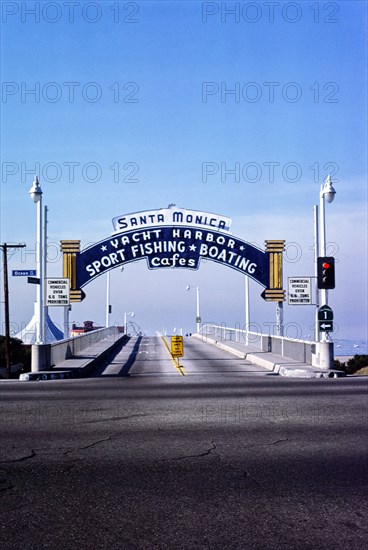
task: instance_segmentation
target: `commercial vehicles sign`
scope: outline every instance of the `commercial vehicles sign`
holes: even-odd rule
[[[311,282],[311,277],[289,277],[288,280],[288,305],[312,305]]]
[[[45,278],[45,305],[50,307],[51,306],[68,306],[70,303],[70,290],[69,279],[65,278]]]

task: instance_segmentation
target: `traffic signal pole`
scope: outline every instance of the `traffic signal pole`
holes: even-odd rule
[[[315,266],[316,288],[315,290],[316,294],[316,300],[315,323],[315,341],[318,342],[320,337],[319,328],[318,316],[319,302],[319,291],[317,282],[318,272],[318,267],[319,245],[319,234],[318,211],[318,205],[314,205],[314,256]]]
[[[321,186],[320,201],[320,252],[319,256],[326,256],[326,237],[325,214],[325,201],[323,191],[323,186]],[[320,306],[328,305],[328,293],[327,289],[320,289],[319,294],[320,298],[319,302]],[[326,332],[322,332],[322,341],[327,342],[328,340]]]
[[[325,202],[324,197],[321,191],[320,198],[320,213],[321,217],[320,222],[321,227],[320,228],[320,256],[322,257],[326,256],[326,237],[325,214]],[[328,305],[328,293],[326,289],[321,289],[320,295],[321,299],[320,302],[321,306],[324,305]]]
[[[326,255],[326,238],[325,215],[325,200],[327,200],[330,204],[333,200],[336,192],[332,186],[330,175],[329,175],[321,186],[320,192],[319,217],[319,247],[320,251],[319,256],[324,258]],[[319,333],[318,350],[318,359],[320,368],[330,369],[333,368],[333,344],[329,338],[329,333],[324,329],[321,336]],[[328,291],[326,287],[319,289],[319,303],[320,309],[328,305]],[[319,261],[317,258],[317,276],[319,272]],[[318,329],[321,333],[322,325]],[[330,288],[334,288],[333,284]]]

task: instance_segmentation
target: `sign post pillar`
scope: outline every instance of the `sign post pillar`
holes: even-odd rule
[[[285,248],[285,240],[265,240],[266,250],[269,254],[270,261],[269,274],[269,286],[262,295],[266,301],[277,301],[276,310],[276,328],[278,336],[283,336],[283,302],[285,299],[285,290],[283,290],[283,252]]]
[[[282,301],[278,301],[276,307],[276,312],[277,332],[277,336],[282,336],[284,335],[283,326],[283,303]]]
[[[319,351],[319,364],[320,368],[329,369],[333,369],[333,358],[334,360],[333,342],[328,341],[326,337],[327,333],[333,331],[333,317],[334,319],[333,310],[327,305],[322,305],[318,310],[318,330],[323,334],[322,340],[318,343]]]
[[[69,316],[70,306],[68,305],[69,306],[64,306],[64,339],[68,339],[69,337]]]
[[[81,302],[85,296],[84,291],[77,287],[77,259],[80,253],[80,240],[61,240],[61,250],[63,254],[63,277],[69,279],[70,283],[70,302]]]
[[[201,318],[200,315],[200,291],[199,287],[196,287],[196,293],[197,305],[197,309],[196,314],[197,312],[196,320],[197,328],[197,332],[199,335],[200,331]]]
[[[246,332],[245,345],[249,345],[249,334],[250,318],[250,314],[249,293],[249,280],[248,276],[245,276],[245,328]]]

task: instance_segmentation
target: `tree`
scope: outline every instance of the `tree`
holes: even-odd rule
[[[27,348],[20,339],[14,338],[10,338],[10,363],[13,364],[22,363],[26,366],[28,366],[29,358],[29,354]],[[0,335],[0,365],[4,367],[6,363],[5,350],[5,336]]]

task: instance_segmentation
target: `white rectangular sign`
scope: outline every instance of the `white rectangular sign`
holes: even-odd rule
[[[66,306],[70,305],[70,287],[68,278],[58,279],[60,278],[45,278],[45,306]]]
[[[288,278],[288,305],[312,305],[312,300],[311,277],[294,277],[292,278]]]
[[[138,212],[113,218],[112,222],[116,233],[120,233],[135,229],[139,230],[157,226],[187,226],[199,228],[205,228],[209,229],[229,232],[232,221],[230,218],[211,213],[185,209],[171,205],[169,208]]]

